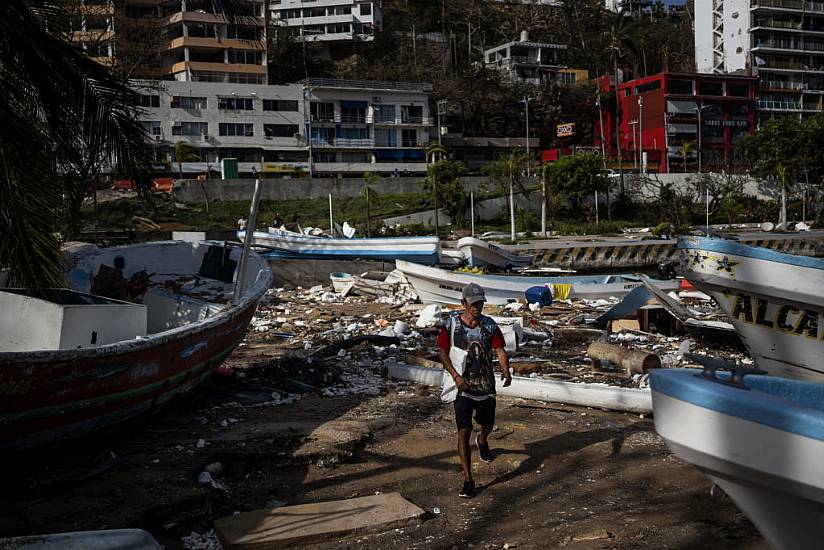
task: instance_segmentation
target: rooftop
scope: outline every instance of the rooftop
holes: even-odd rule
[[[309,78],[308,83],[309,87],[314,88],[359,89],[386,90],[400,91],[433,92],[433,87],[431,83],[421,82],[379,81],[365,80],[343,79],[317,78]]]

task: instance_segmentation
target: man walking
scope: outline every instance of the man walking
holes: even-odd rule
[[[454,380],[459,393],[454,403],[455,416],[458,432],[458,450],[463,470],[464,482],[459,497],[470,498],[475,495],[475,484],[472,477],[470,437],[473,428],[472,417],[480,426],[480,433],[475,440],[481,460],[491,462],[494,458],[487,439],[494,426],[496,402],[495,380],[492,362],[492,351],[496,351],[502,371],[503,387],[509,386],[511,382],[508,359],[504,348],[505,344],[503,336],[495,321],[482,313],[486,299],[483,289],[477,284],[472,283],[464,287],[462,294],[463,313],[452,313],[441,330],[438,339],[440,360]],[[450,360],[449,352],[452,345],[468,352],[463,375],[458,373]]]

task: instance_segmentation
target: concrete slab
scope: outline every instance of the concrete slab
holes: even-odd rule
[[[258,549],[281,548],[299,544],[307,544],[337,539],[343,536],[357,533],[380,532],[410,525],[419,522],[425,511],[403,498],[398,492],[336,501],[282,507],[269,510],[257,510],[215,520],[215,530],[224,549]]]

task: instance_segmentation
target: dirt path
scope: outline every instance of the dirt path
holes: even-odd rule
[[[156,418],[118,433],[51,451],[3,457],[0,536],[106,528],[143,527],[169,548],[180,548],[182,535],[210,530],[213,518],[283,503],[294,504],[396,491],[430,513],[421,526],[329,543],[337,548],[503,548],[543,548],[565,546],[580,548],[768,548],[765,542],[725,495],[716,490],[713,496],[706,478],[668,453],[649,420],[633,415],[499,398],[497,427],[490,440],[497,457],[492,464],[475,463],[476,478],[482,490],[474,500],[457,498],[460,479],[451,411],[425,388],[390,383],[379,396],[355,395],[340,397],[305,396],[291,403],[274,406],[237,406],[237,399],[256,399],[243,380],[234,377],[214,380]],[[196,482],[207,465],[220,462],[223,470],[214,477],[217,488]]]

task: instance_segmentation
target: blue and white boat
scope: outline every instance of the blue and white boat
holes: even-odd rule
[[[695,286],[713,298],[730,319],[758,367],[774,375],[824,382],[824,363],[821,359],[824,347],[824,259],[793,255],[722,239],[702,237],[681,237],[677,246],[682,252],[682,273]]]
[[[312,259],[331,260],[360,259],[393,261],[397,259],[428,265],[439,265],[440,240],[437,236],[381,238],[332,238],[304,235],[288,231],[275,231],[267,232],[255,231],[253,235],[253,244],[258,252],[267,258]],[[237,237],[242,243],[245,237],[245,231],[237,231]]]
[[[559,277],[529,277],[513,275],[483,275],[446,270],[398,260],[395,265],[406,277],[423,303],[460,304],[463,286],[473,282],[484,288],[488,304],[502,305],[525,298],[526,291],[530,288],[548,286],[555,299],[575,298],[592,300],[623,297],[631,290],[644,284],[637,275],[629,274],[594,275]],[[653,280],[653,284],[666,291],[676,290],[681,286],[678,280]]]
[[[784,550],[804,550],[821,547],[824,521],[824,385],[792,379],[754,374],[746,375],[738,368],[732,373],[715,371],[720,361],[689,356],[709,366],[703,373],[694,369],[657,369],[652,371],[650,381],[656,430],[676,456],[694,465],[727,493],[773,548]]]

